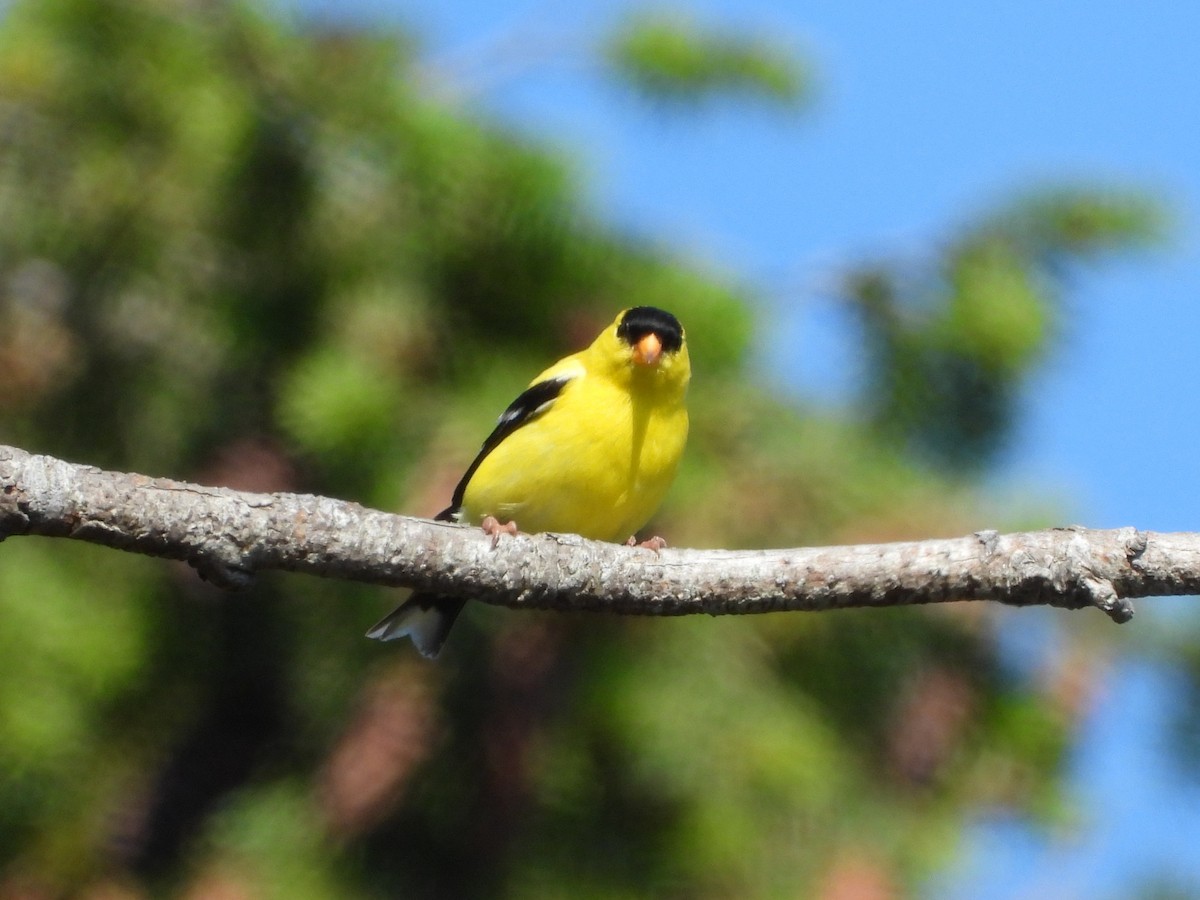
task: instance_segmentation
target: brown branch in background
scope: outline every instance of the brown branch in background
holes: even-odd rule
[[[868,545],[751,551],[647,549],[588,541],[573,535],[519,535],[494,543],[477,528],[388,514],[330,498],[284,493],[256,494],[100,470],[0,445],[0,536],[28,534],[71,538],[147,555],[186,560],[213,582],[230,589],[247,585],[258,572],[276,569],[377,584],[445,592],[508,607],[655,615],[732,614],[904,605],[974,600],[1069,608],[1098,607],[1119,623],[1132,617],[1131,597],[1200,593],[1200,534],[1063,528],[1004,535],[989,531],[954,539]]]

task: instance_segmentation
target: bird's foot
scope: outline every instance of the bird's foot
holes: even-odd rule
[[[632,536],[626,541],[626,546],[643,548],[651,550],[657,553],[668,546],[667,542],[661,537],[656,535],[642,542],[637,542],[636,536]]]
[[[485,534],[492,538],[492,548],[495,549],[499,542],[500,534],[507,534],[511,536],[517,535],[520,532],[517,525],[513,520],[502,524],[496,517],[488,515],[481,521],[481,527]]]

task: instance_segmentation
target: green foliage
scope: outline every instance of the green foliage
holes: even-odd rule
[[[693,103],[719,94],[738,94],[789,107],[801,105],[810,98],[813,77],[799,58],[773,41],[730,32],[724,29],[702,29],[685,16],[661,13],[639,13],[632,16],[611,38],[606,49],[607,57],[616,74],[653,99]]]
[[[1020,385],[1051,344],[1061,321],[1064,278],[1074,267],[1099,257],[1159,243],[1167,230],[1167,215],[1159,202],[1139,192],[1076,187],[1043,189],[982,218],[933,258],[914,264],[865,263],[847,276],[842,294],[858,315],[872,349],[866,390],[877,426],[938,462],[964,471],[978,470],[990,461],[1010,430]]]
[[[869,352],[868,416],[796,409],[747,375],[756,335],[748,290],[676,254],[597,221],[582,198],[572,160],[422,93],[405,36],[296,28],[240,2],[26,0],[6,8],[0,43],[0,439],[91,463],[253,489],[318,491],[422,515],[438,511],[499,410],[549,361],[582,345],[624,305],[656,304],[685,322],[695,367],[692,441],[675,491],[654,527],[679,545],[753,546],[931,536],[991,525],[967,481],[922,467],[914,448],[980,464],[1005,433],[1020,386],[1060,330],[1063,266],[1153,240],[1162,229],[1157,208],[1136,194],[1047,191],[969,226],[926,264],[864,267],[847,279]],[[276,896],[807,896],[846,859],[865,860],[888,884],[910,886],[944,860],[971,805],[986,799],[1049,815],[1057,808],[1056,771],[1074,722],[1044,686],[1006,678],[991,644],[991,619],[962,610],[652,622],[470,610],[437,666],[360,637],[395,593],[299,577],[268,579],[248,596],[224,597],[181,566],[24,538],[0,547],[0,890],[29,877],[64,895],[113,890]],[[794,104],[807,98],[810,74],[768,43],[698,31],[679,19],[634,18],[608,48],[617,73],[655,95],[692,100],[730,90]],[[993,772],[1014,773],[997,799]]]
[[[6,550],[6,564],[0,571],[0,614],[5,622],[0,651],[9,662],[0,689],[0,750],[6,759],[2,769],[7,773],[30,773],[46,767],[52,770],[63,764],[65,755],[78,764],[81,747],[96,736],[90,733],[94,706],[121,690],[134,677],[145,654],[142,613],[138,606],[138,588],[143,579],[138,559],[120,559],[89,549],[59,556],[44,542],[28,542]],[[95,584],[84,601],[79,586],[94,576]],[[33,597],[44,598],[44,602],[30,603]]]
[[[994,228],[1014,243],[1025,247],[1029,253],[1050,257],[1048,263],[1054,262],[1053,256],[1059,254],[1061,262],[1084,260],[1107,253],[1160,244],[1169,232],[1170,218],[1162,203],[1138,190],[1075,186],[1061,187],[1048,188],[1020,199],[995,218]]]
[[[259,789],[243,791],[231,806],[213,817],[206,850],[221,861],[231,881],[248,886],[256,897],[274,900],[302,897],[314,900],[349,900],[354,897],[371,895],[353,889],[352,882],[322,845],[322,824],[319,810],[309,796],[305,786],[282,783]]]

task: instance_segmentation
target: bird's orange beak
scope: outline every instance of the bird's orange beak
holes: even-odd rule
[[[654,333],[648,333],[635,344],[633,350],[633,359],[635,363],[645,366],[651,366],[657,363],[662,353],[662,344],[659,338]]]

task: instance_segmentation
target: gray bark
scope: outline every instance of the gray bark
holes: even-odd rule
[[[1063,528],[1002,535],[990,531],[953,539],[867,545],[744,551],[634,548],[585,540],[574,535],[503,535],[496,542],[476,528],[391,514],[330,498],[286,493],[257,494],[97,469],[0,445],[0,538],[27,534],[78,539],[117,549],[190,562],[207,579],[228,589],[246,586],[260,571],[277,570],[453,594],[503,606],[653,615],[732,614],[989,600],[1012,604],[1101,609],[1119,623],[1133,616],[1129,598],[1200,593],[1200,534]]]

